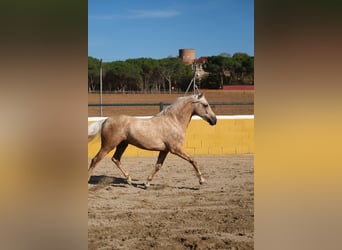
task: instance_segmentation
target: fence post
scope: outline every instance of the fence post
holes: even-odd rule
[[[159,105],[160,111],[164,110],[163,109],[163,102],[160,102]]]

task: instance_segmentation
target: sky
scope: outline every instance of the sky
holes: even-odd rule
[[[189,48],[195,49],[195,57],[218,55],[222,53],[228,53],[232,55],[237,52],[242,52],[254,57],[254,0],[143,0],[88,0],[88,55],[100,59],[106,62],[143,57],[157,59],[165,58],[170,56],[177,57],[180,49]]]

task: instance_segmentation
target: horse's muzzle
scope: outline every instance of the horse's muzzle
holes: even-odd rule
[[[208,117],[208,120],[209,124],[213,126],[214,125],[217,123],[217,118],[215,117],[211,118],[213,117]]]

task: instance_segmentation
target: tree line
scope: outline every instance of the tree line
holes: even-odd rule
[[[102,90],[112,92],[139,91],[149,93],[156,93],[174,91],[185,91],[191,81],[195,75],[193,65],[186,65],[177,57],[169,57],[161,59],[143,58],[129,59],[122,61],[103,62],[99,59],[89,56],[88,59],[88,92],[100,91],[100,68],[102,68]],[[200,79],[196,79],[196,84],[201,88],[217,89],[221,88],[226,84],[254,84],[254,58],[245,53],[236,53],[232,56],[223,52],[221,55],[207,57],[207,61],[201,67],[206,72]]]

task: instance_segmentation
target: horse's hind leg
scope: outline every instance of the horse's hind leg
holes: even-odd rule
[[[130,185],[131,183],[131,177],[129,173],[123,166],[121,163],[121,157],[128,145],[129,144],[125,141],[122,141],[118,146],[117,144],[116,150],[112,158],[112,160],[124,175],[127,179],[127,181]]]
[[[148,178],[146,183],[145,185],[147,188],[150,184],[150,183],[155,175],[161,168],[166,157],[168,153],[168,151],[160,151],[160,153],[159,153],[157,161],[155,165],[155,168]]]
[[[202,176],[202,174],[199,169],[197,163],[191,156],[181,149],[176,150],[172,151],[173,154],[175,154],[191,163],[195,170],[198,178],[199,178],[199,183],[201,184],[205,183],[205,179]]]
[[[88,169],[88,182],[90,178],[94,169],[99,162],[114,148],[107,148],[109,147],[102,148],[101,146],[101,148],[94,158],[92,160],[90,165]]]

